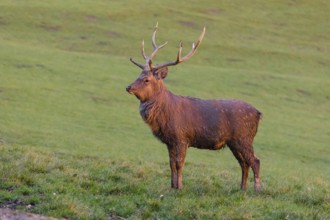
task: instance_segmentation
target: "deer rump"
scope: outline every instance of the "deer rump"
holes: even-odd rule
[[[141,103],[140,108],[140,113],[145,122],[149,125],[154,135],[164,143],[169,145],[183,144],[202,149],[217,150],[223,148],[226,144],[232,140],[239,140],[242,142],[251,142],[256,134],[261,113],[248,103],[238,100],[226,100],[222,99],[218,100],[204,100],[196,98],[176,96],[168,92],[167,97],[161,97],[168,100],[161,102],[149,102]]]

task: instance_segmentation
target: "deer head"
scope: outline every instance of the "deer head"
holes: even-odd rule
[[[142,71],[138,78],[130,85],[126,88],[127,92],[134,95],[142,102],[149,100],[154,94],[158,94],[164,87],[162,80],[167,76],[168,70],[168,66],[173,66],[185,61],[192,57],[196,52],[204,36],[206,30],[205,26],[196,44],[192,43],[192,50],[188,54],[183,57],[181,55],[183,46],[182,41],[180,41],[178,54],[176,61],[153,65],[152,60],[156,55],[159,49],[163,48],[167,43],[166,42],[158,47],[155,41],[156,34],[158,27],[158,23],[157,23],[154,31],[152,37],[152,41],[153,49],[152,53],[148,56],[146,56],[144,48],[144,41],[142,41],[142,46],[141,51],[142,55],[146,62],[144,65],[137,62],[130,58],[131,62],[142,69]]]

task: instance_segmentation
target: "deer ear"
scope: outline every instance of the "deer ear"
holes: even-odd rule
[[[167,75],[168,71],[168,67],[161,67],[163,68],[156,69],[153,71],[153,75],[158,79],[164,79]]]

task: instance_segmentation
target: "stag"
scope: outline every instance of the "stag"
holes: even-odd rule
[[[260,164],[260,160],[255,156],[253,148],[253,140],[256,134],[261,114],[258,110],[251,105],[243,101],[232,99],[219,99],[205,100],[191,97],[177,96],[167,89],[163,81],[168,73],[168,67],[176,65],[190,59],[196,52],[205,34],[205,26],[196,44],[192,44],[192,50],[186,55],[182,57],[182,41],[180,42],[177,57],[175,61],[154,65],[152,61],[159,49],[163,48],[168,42],[158,46],[155,41],[157,29],[157,24],[152,36],[153,52],[147,57],[144,48],[144,41],[142,41],[142,55],[145,60],[145,64],[141,64],[130,58],[131,62],[143,70],[136,80],[126,88],[127,92],[136,96],[140,102],[140,113],[143,119],[149,126],[153,134],[162,142],[167,145],[168,152],[171,171],[171,187],[179,189],[182,188],[182,173],[187,150],[190,146],[201,149],[218,150],[227,145],[235,157],[238,161],[242,172],[241,189],[246,190],[249,169],[251,166],[254,174],[254,186],[256,191],[260,191],[260,179],[259,174]]]

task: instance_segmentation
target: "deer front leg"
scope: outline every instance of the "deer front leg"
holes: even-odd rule
[[[182,187],[182,172],[184,165],[184,161],[186,154],[187,147],[185,146],[168,146],[169,155],[171,172],[171,186],[172,188],[181,189]]]
[[[177,188],[178,185],[177,184],[178,181],[177,176],[177,171],[176,162],[175,157],[176,159],[176,153],[174,147],[168,146],[169,158],[170,165],[171,171],[171,187],[173,188]]]

